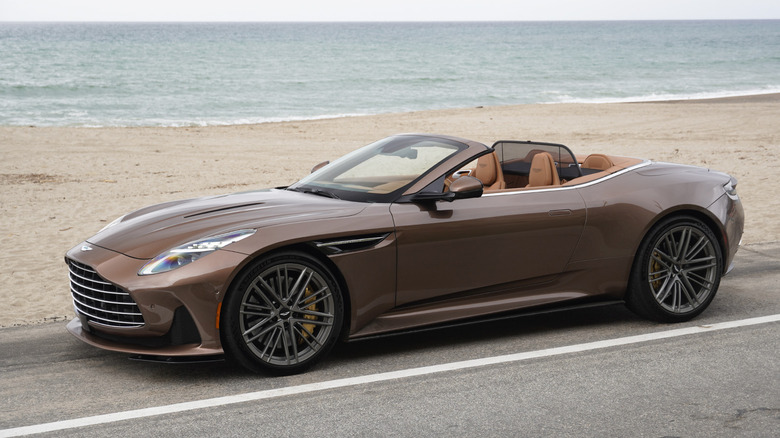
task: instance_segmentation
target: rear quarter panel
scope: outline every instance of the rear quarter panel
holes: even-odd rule
[[[645,166],[605,180],[587,184],[578,189],[587,207],[587,218],[582,237],[566,270],[593,270],[595,275],[593,286],[603,293],[620,297],[624,294],[635,254],[648,231],[660,220],[672,214],[688,212],[707,218],[710,223],[717,227],[716,236],[723,236],[726,218],[711,211],[710,207],[724,195],[723,185],[730,179],[727,175],[697,167],[663,163],[652,163]]]

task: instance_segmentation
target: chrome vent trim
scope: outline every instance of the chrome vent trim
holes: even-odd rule
[[[319,241],[311,242],[318,248],[324,250],[331,254],[336,254],[346,252],[362,250],[370,248],[380,243],[389,236],[390,233],[382,233],[380,234],[356,236],[332,239],[324,241]]]
[[[68,259],[67,261],[69,273],[70,287],[74,308],[77,314],[85,317],[92,322],[111,327],[140,327],[144,325],[144,320],[139,308],[129,293],[104,279],[92,268],[84,264]]]

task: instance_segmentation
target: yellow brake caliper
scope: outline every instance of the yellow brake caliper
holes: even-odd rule
[[[305,323],[301,325],[304,329],[302,333],[302,338],[297,342],[301,345],[304,341],[304,339],[310,338],[313,333],[315,328],[315,324]],[[307,287],[304,293],[304,297],[310,297],[304,301],[304,304],[309,304],[315,301],[315,297],[312,296],[314,292],[310,286]],[[316,304],[312,304],[304,309],[311,311],[317,311]],[[315,320],[318,318],[313,315],[303,315],[303,318],[309,320]]]
[[[660,263],[656,259],[660,257],[657,252],[652,253],[653,259],[650,266],[651,272],[655,272],[655,274],[651,275],[650,280],[654,292],[657,292],[661,285],[661,280],[662,276],[660,273],[661,267]]]

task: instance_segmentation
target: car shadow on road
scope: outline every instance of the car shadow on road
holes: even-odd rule
[[[521,314],[502,315],[499,320],[475,320],[453,326],[445,326],[369,339],[343,343],[337,346],[329,361],[349,361],[412,354],[423,350],[440,351],[451,351],[456,350],[489,352],[493,350],[501,351],[506,343],[526,345],[530,347],[549,348],[558,345],[550,345],[541,339],[565,335],[565,337],[584,338],[583,342],[593,341],[592,331],[596,328],[607,330],[626,324],[645,327],[650,324],[634,315],[621,303],[596,307],[578,308],[549,313],[525,315]]]

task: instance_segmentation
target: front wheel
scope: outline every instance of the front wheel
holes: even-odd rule
[[[716,237],[710,229],[698,219],[686,216],[663,220],[651,230],[641,245],[633,266],[626,301],[629,308],[641,316],[661,322],[681,322],[689,320],[704,311],[716,294],[723,269],[722,253]]]
[[[338,339],[343,320],[344,308],[341,292],[333,276],[325,266],[317,260],[305,254],[291,252],[266,257],[256,262],[240,276],[225,299],[222,311],[222,345],[229,357],[250,370],[270,372],[276,374],[292,374],[304,371],[328,354]]]

